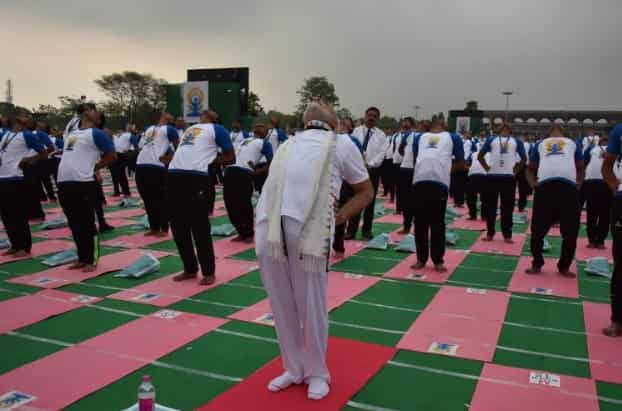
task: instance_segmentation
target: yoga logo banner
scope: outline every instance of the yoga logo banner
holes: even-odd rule
[[[185,121],[189,123],[195,123],[199,122],[200,115],[201,111],[209,109],[208,98],[209,95],[208,90],[208,81],[203,81],[201,82],[188,82],[183,84],[183,112]]]

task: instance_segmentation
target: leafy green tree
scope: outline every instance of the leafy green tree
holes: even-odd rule
[[[249,94],[248,99],[248,112],[251,117],[257,117],[265,114],[264,109],[261,104],[259,96],[255,93],[251,91]]]
[[[299,99],[299,103],[296,109],[296,113],[298,116],[302,114],[309,102],[316,98],[319,98],[323,101],[336,107],[339,107],[339,98],[336,94],[335,87],[325,76],[315,76],[306,79],[301,87],[297,92]]]

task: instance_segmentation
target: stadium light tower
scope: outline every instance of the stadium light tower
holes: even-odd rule
[[[415,121],[418,121],[418,112],[421,108],[421,106],[417,105],[414,106],[415,116]]]
[[[505,96],[506,100],[505,117],[505,122],[507,125],[508,121],[509,109],[509,104],[510,96],[511,96],[515,93],[512,91],[504,91],[501,93]]]

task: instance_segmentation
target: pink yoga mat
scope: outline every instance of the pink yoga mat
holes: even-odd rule
[[[500,334],[509,300],[509,294],[497,291],[470,289],[444,286],[407,332],[399,343],[398,348],[424,352],[429,352],[484,361],[492,361],[498,338]],[[453,347],[439,347],[443,345],[453,345]]]
[[[509,244],[505,243],[501,234],[497,233],[493,240],[488,242],[484,240],[486,233],[483,233],[476,243],[471,248],[471,252],[487,253],[504,255],[519,256],[522,254],[522,250],[527,237],[523,234],[512,234],[513,243]]]
[[[29,407],[41,410],[59,410],[121,378],[224,324],[226,320],[192,314],[167,311],[166,313],[159,312],[126,324],[80,344],[55,353],[0,376],[0,392],[19,391],[36,397],[35,401],[28,403]]]
[[[128,250],[104,256],[100,258],[96,271],[88,273],[85,273],[79,270],[70,270],[67,265],[51,268],[38,273],[16,277],[7,281],[12,283],[23,284],[45,288],[57,288],[69,284],[77,283],[110,272],[120,270],[134,262],[144,254],[144,250]],[[157,258],[161,258],[172,253],[158,251],[150,251]]]
[[[329,272],[328,277],[327,306],[329,312],[337,308],[375,284],[381,280],[375,277],[335,272]],[[254,305],[240,311],[230,316],[230,318],[243,321],[270,324],[270,321],[265,321],[266,315],[271,315],[272,311],[268,298]]]
[[[107,213],[106,217],[113,218],[120,218],[118,219],[129,218],[139,216],[141,216],[145,214],[145,212],[143,208],[130,208],[130,209],[115,211],[116,212]]]
[[[531,257],[520,257],[519,262],[513,274],[508,290],[512,292],[516,292],[540,294],[547,294],[570,298],[579,298],[577,278],[569,278],[561,276],[557,271],[557,259],[545,258],[545,264],[542,268],[542,273],[535,275],[526,274],[525,270],[531,266]],[[575,262],[570,268],[575,274],[577,271]]]
[[[449,228],[458,229],[466,229],[473,230],[482,231],[486,229],[486,222],[480,219],[474,220],[469,220],[467,216],[462,216],[454,221],[454,222],[448,225]]]
[[[591,374],[594,379],[613,383],[622,384],[622,359],[620,355],[622,351],[622,338],[614,338],[608,337],[602,334],[602,329],[608,327],[610,323],[611,310],[609,305],[589,302],[583,302],[584,319],[587,338],[589,358],[592,362],[590,364]]]
[[[169,233],[167,237],[150,236],[146,236],[145,231],[133,234],[120,236],[110,240],[105,241],[101,243],[102,245],[116,247],[133,248],[137,248],[159,243],[165,241],[173,239],[172,234]]]
[[[249,244],[244,242],[233,242],[231,238],[224,238],[226,239],[217,240],[213,242],[215,255],[220,258],[229,256],[254,248],[254,243]]]
[[[32,244],[32,249],[30,254],[24,257],[16,257],[9,255],[0,255],[0,264],[31,258],[53,253],[57,253],[68,249],[75,248],[73,243],[68,241],[56,240],[51,240],[47,241],[43,241]]]
[[[387,278],[408,279],[427,282],[438,283],[445,283],[467,255],[464,251],[458,250],[453,250],[447,249],[445,255],[445,265],[448,271],[444,273],[435,272],[433,265],[429,260],[427,265],[422,269],[415,270],[410,267],[417,262],[417,257],[415,253],[411,255],[389,271],[383,275]]]
[[[586,247],[589,243],[588,238],[578,238],[577,241],[576,255],[576,259],[580,261],[585,261],[591,258],[598,257],[604,257],[608,258],[609,262],[613,264],[612,244],[612,240],[606,240],[605,245],[606,249],[593,249]]]
[[[258,268],[256,263],[229,259],[218,259],[216,262],[216,282],[210,286],[202,286],[198,284],[198,280],[189,280],[181,282],[174,282],[172,278],[174,275],[163,277],[111,295],[108,298],[153,305],[160,307],[166,307],[184,299],[191,297],[204,291],[213,288]]]
[[[45,290],[40,292],[7,300],[0,302],[0,312],[4,313],[0,318],[0,334],[5,333],[72,310],[86,304],[90,304],[95,303],[101,300],[100,298],[86,296],[55,290]]]
[[[33,237],[53,239],[71,238],[72,234],[69,227],[60,228],[49,230],[43,230],[32,234]],[[108,219],[107,223],[115,227],[123,227],[129,225],[136,224],[136,221],[129,220],[123,219]]]
[[[548,385],[530,383],[530,373],[536,371],[497,365],[488,363],[485,364],[470,405],[469,411],[490,411],[495,410],[502,411],[598,411],[599,407],[596,392],[595,382],[591,380],[563,375],[559,375],[560,381],[560,386],[556,387]]]
[[[381,223],[400,224],[400,226],[403,222],[403,216],[399,214],[390,213],[374,220],[376,222]]]
[[[394,202],[393,203],[388,200],[386,200],[380,204],[386,209],[390,209],[395,210],[396,208],[396,206]]]

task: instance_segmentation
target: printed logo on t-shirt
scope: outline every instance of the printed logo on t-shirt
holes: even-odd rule
[[[430,136],[427,140],[427,148],[437,149],[435,148],[437,148],[440,141],[440,136]]]
[[[550,155],[562,155],[565,153],[565,149],[566,143],[564,139],[558,138],[560,139],[546,139],[544,146],[545,155],[549,156]]]
[[[181,140],[180,145],[194,145],[195,143],[196,138],[201,134],[201,129],[197,128],[189,128],[183,135]]]
[[[65,151],[73,151],[74,147],[77,142],[78,138],[77,136],[72,135],[68,137],[67,142],[64,148]]]

